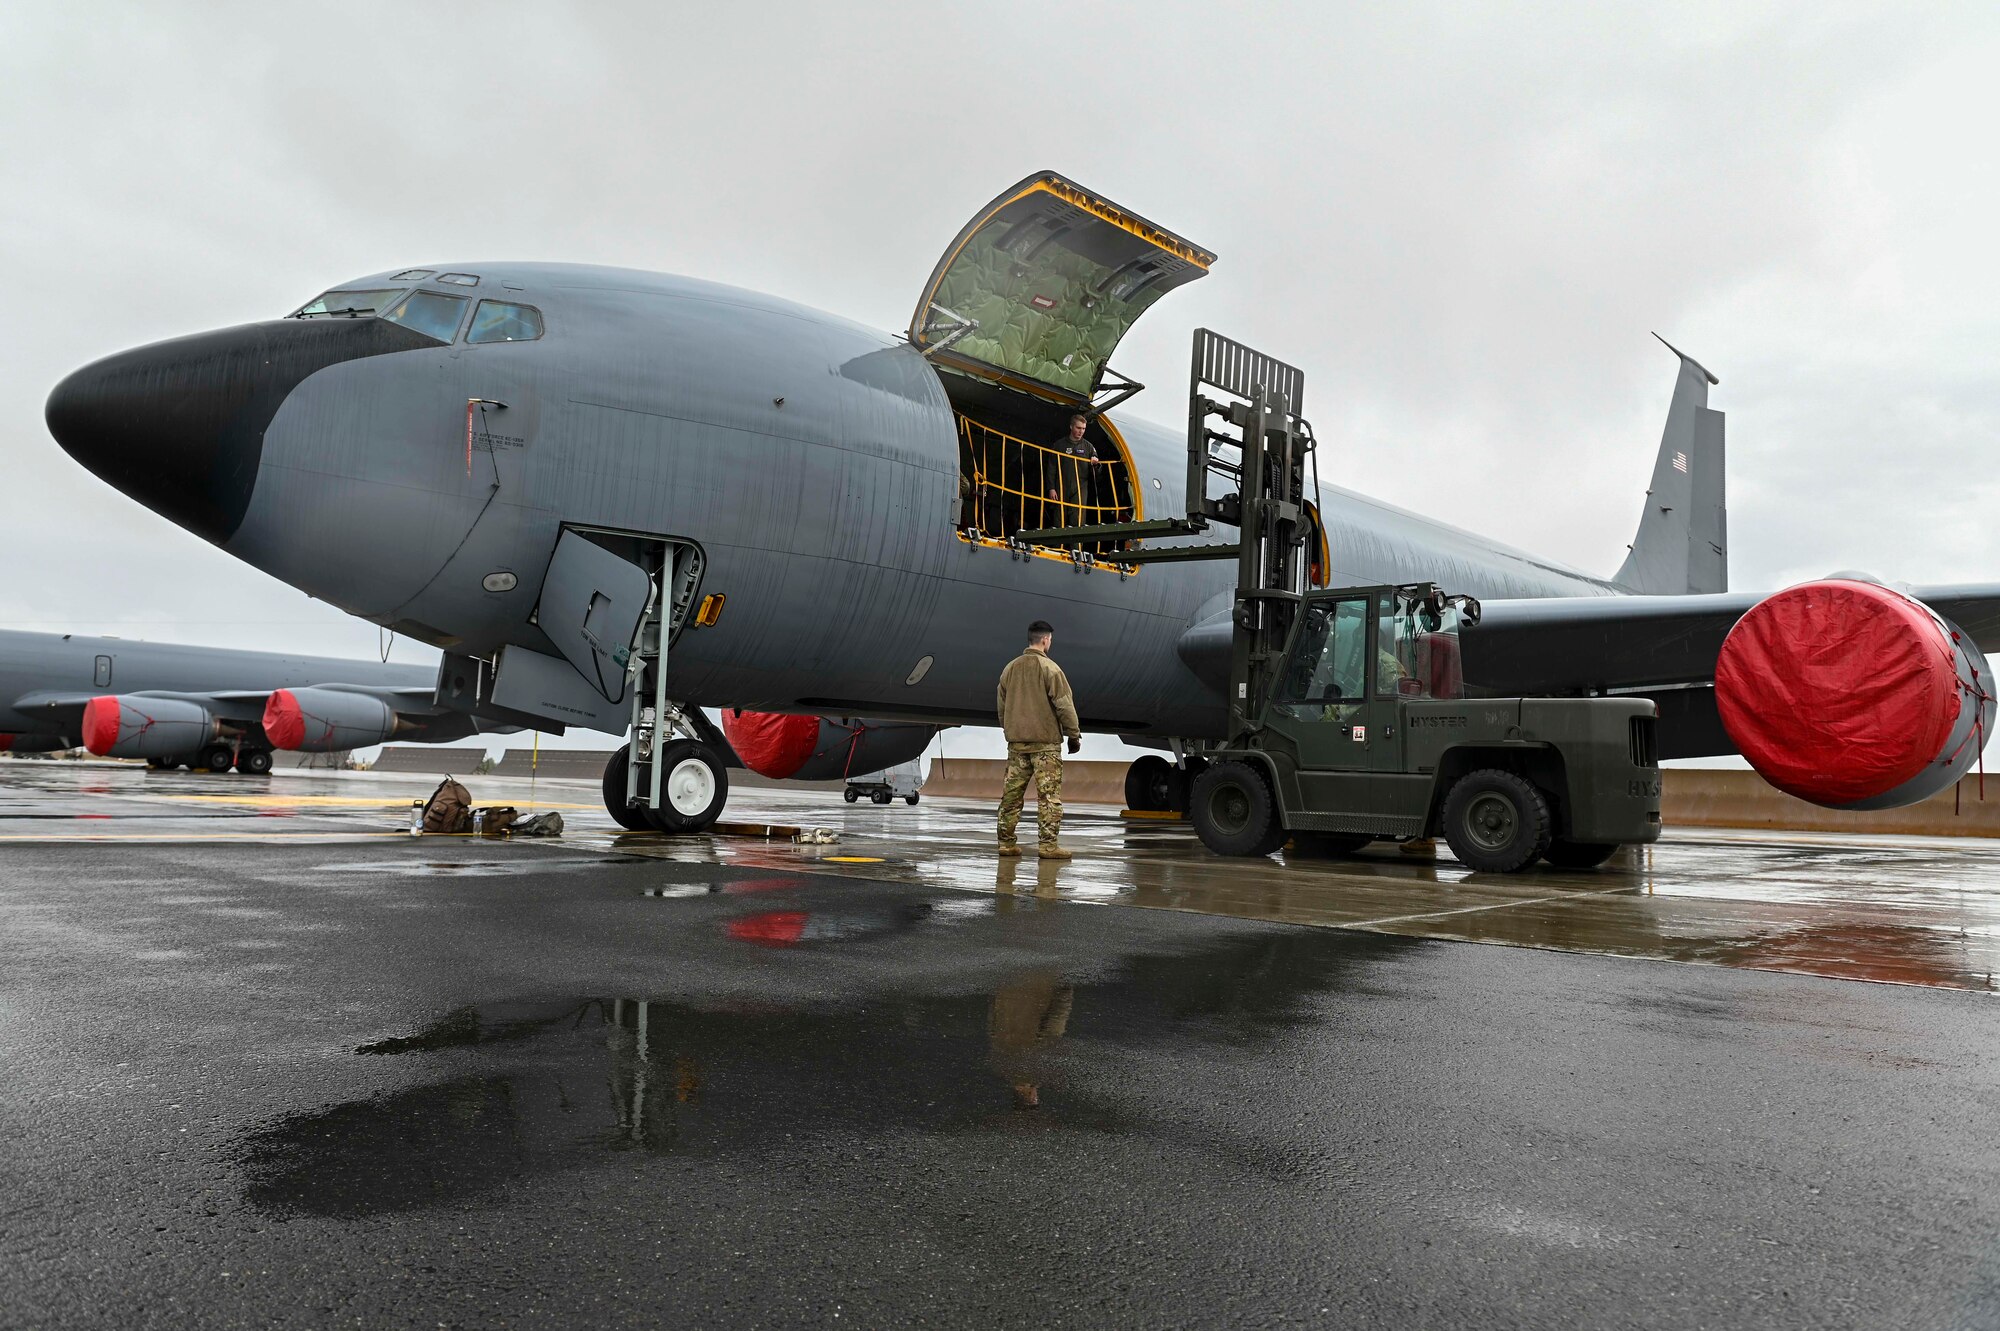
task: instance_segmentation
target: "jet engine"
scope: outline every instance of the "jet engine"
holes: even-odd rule
[[[267,738],[278,749],[318,753],[364,748],[384,742],[397,732],[400,723],[394,709],[374,695],[335,689],[307,687],[272,691],[261,720]]]
[[[722,713],[724,734],[745,768],[771,779],[834,780],[863,776],[920,757],[940,728],[916,723],[870,721],[725,709]]]
[[[92,698],[84,706],[81,730],[85,747],[94,755],[127,758],[164,758],[191,754],[223,734],[220,721],[204,704],[186,699],[140,695],[105,695]]]
[[[1740,619],[1722,644],[1715,677],[1716,703],[1722,723],[1744,758],[1773,786],[1806,801],[1832,808],[1868,810],[1907,806],[1947,789],[1975,764],[1995,722],[1995,691],[1986,657],[1969,637],[1915,598],[1873,582],[1833,578],[1786,589],[1757,604]]]

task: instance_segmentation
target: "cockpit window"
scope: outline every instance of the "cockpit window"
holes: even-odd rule
[[[344,317],[350,318],[374,315],[402,294],[398,289],[367,290],[367,289],[329,291],[297,311],[292,317],[299,318]]]
[[[445,273],[436,280],[441,283],[471,287],[478,285],[480,278],[476,275],[465,273]]]
[[[468,343],[481,343],[535,340],[544,335],[540,312],[532,306],[489,300],[480,302],[475,313],[466,339]]]
[[[408,269],[395,274],[392,280],[403,281],[417,281],[430,278],[436,270],[420,269]]]
[[[420,290],[412,292],[399,304],[382,316],[447,344],[453,340],[466,303],[464,298]]]

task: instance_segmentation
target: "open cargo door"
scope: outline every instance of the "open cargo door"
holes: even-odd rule
[[[985,206],[954,240],[928,281],[908,331],[912,344],[936,363],[1078,408],[1088,408],[1102,385],[1109,358],[1132,323],[1166,292],[1205,275],[1215,255],[1113,204],[1051,171],[1024,180]]]

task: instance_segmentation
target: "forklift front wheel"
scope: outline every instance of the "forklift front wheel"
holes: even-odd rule
[[[1214,853],[1235,856],[1267,856],[1279,848],[1286,834],[1277,817],[1272,791],[1262,774],[1245,762],[1223,761],[1210,766],[1195,783],[1189,809],[1199,839]]]
[[[1551,848],[1551,821],[1547,801],[1539,789],[1518,774],[1498,769],[1480,769],[1460,779],[1451,789],[1443,809],[1444,835],[1454,856],[1471,870],[1493,872],[1516,872],[1531,866]]]

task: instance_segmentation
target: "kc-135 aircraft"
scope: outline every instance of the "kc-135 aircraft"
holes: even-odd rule
[[[271,770],[273,750],[332,752],[368,747],[387,741],[434,743],[516,728],[436,705],[432,667],[62,634],[0,631],[0,748],[18,753],[52,752],[81,744],[97,755],[146,759],[153,768],[190,767],[258,774]]]
[[[606,774],[607,807],[629,827],[698,828],[715,820],[726,792],[721,743],[699,706],[796,718],[763,726],[765,741],[828,715],[877,717],[924,727],[993,721],[993,681],[1032,619],[1051,620],[1085,728],[1179,753],[1224,733],[1234,579],[1231,563],[1121,563],[1127,545],[1029,544],[1020,531],[1182,514],[1191,467],[1183,434],[1110,412],[1139,388],[1107,365],[1125,330],[1167,292],[1207,274],[1215,255],[1051,171],[1026,178],[977,212],[936,265],[900,338],[775,297],[681,276],[554,263],[462,262],[392,270],[340,283],[288,316],[113,354],[66,377],[47,402],[48,428],[70,456],[118,489],[237,557],[351,613],[445,649],[438,703],[497,721],[636,733]],[[1312,582],[1327,586],[1429,582],[1484,601],[1484,618],[1461,639],[1463,688],[1475,696],[1631,693],[1656,699],[1662,757],[1738,752],[1794,795],[1842,806],[1905,804],[1941,789],[1973,761],[1994,717],[1983,649],[2000,642],[2000,584],[1898,590],[1848,578],[1769,595],[1728,590],[1722,414],[1706,405],[1714,376],[1677,350],[1678,376],[1637,535],[1612,577],[1580,572],[1331,484],[1321,487]],[[626,796],[642,761],[660,782],[654,808],[633,807]],[[1085,415],[1080,449],[1063,437],[1072,412]]]

